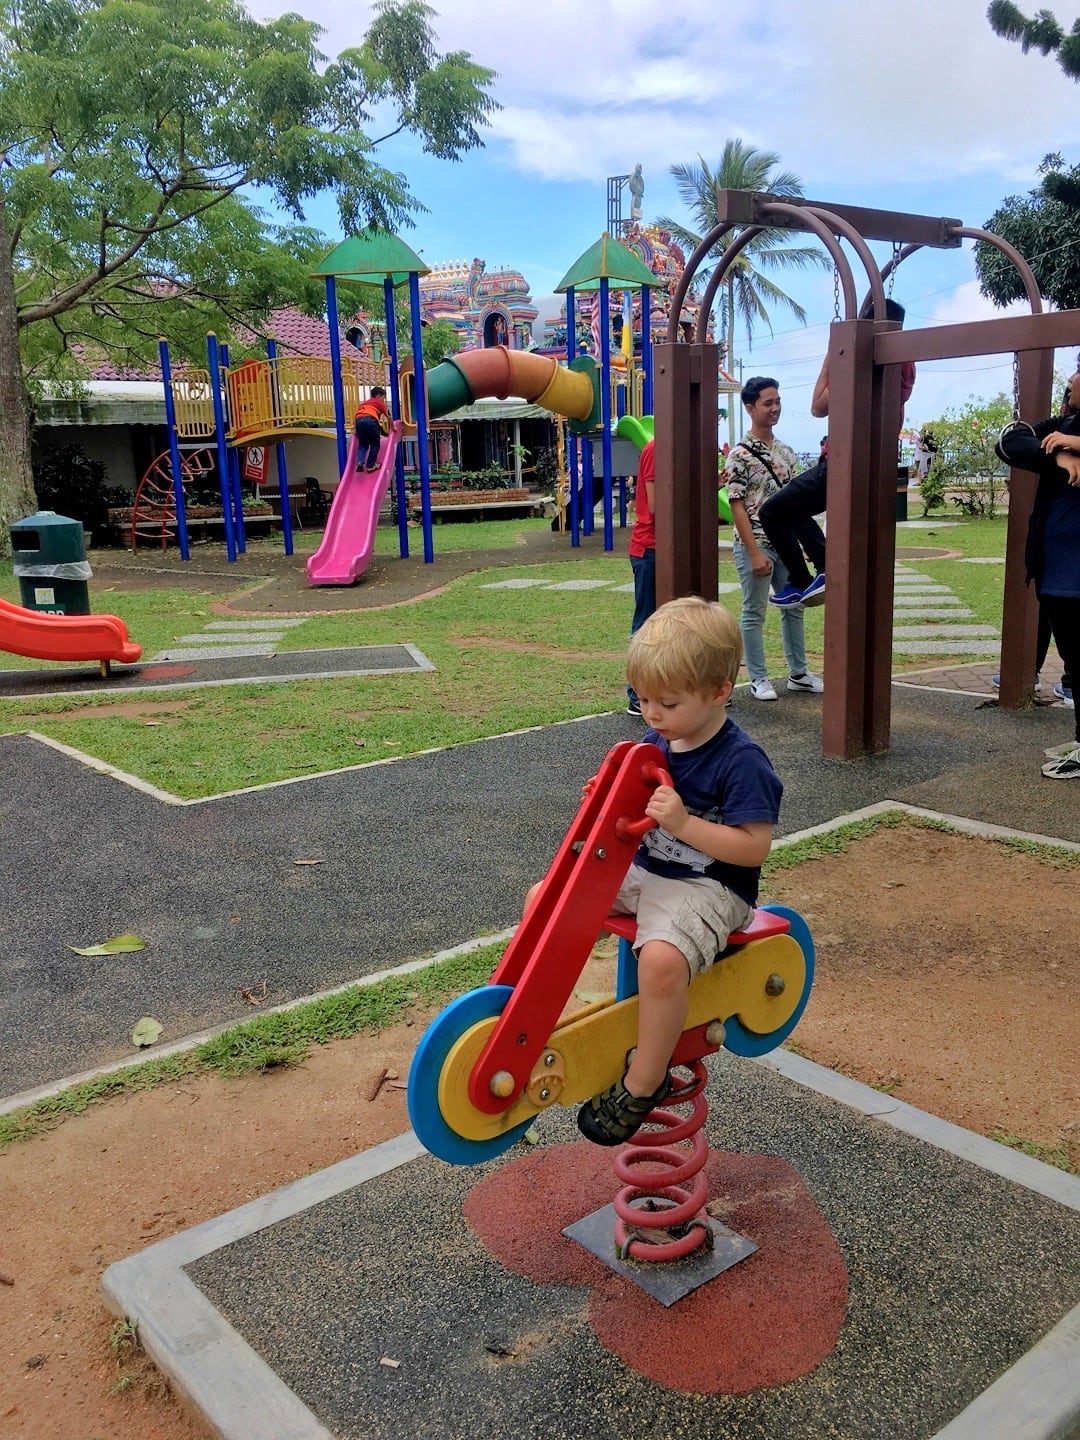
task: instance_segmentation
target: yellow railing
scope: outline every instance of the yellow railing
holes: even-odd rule
[[[224,372],[228,443],[236,444],[260,435],[309,427],[334,427],[335,419],[332,366],[330,359],[290,356],[267,360],[242,362]],[[210,373],[205,370],[185,370],[176,373],[172,386],[178,433],[180,439],[206,439],[215,434],[213,397]],[[341,365],[345,412],[348,421],[374,385],[387,386],[387,366],[354,358]]]

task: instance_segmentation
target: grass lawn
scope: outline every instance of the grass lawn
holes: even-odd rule
[[[436,665],[434,672],[190,690],[80,700],[0,701],[0,733],[36,729],[187,799],[474,739],[621,707],[624,683],[622,667],[633,597],[618,588],[631,581],[625,558],[615,554],[570,561],[479,571],[452,582],[443,593],[402,607],[313,616],[284,636],[282,650],[412,642]],[[93,590],[94,609],[119,614],[148,657],[213,620],[210,594],[165,588],[132,593]],[[912,565],[946,584],[974,612],[972,622],[1000,625],[1003,567],[921,559]],[[1005,521],[967,521],[955,528],[899,532],[901,544],[949,547],[969,555],[1004,555]],[[464,523],[439,526],[436,550],[514,550],[524,529],[548,529],[547,520]],[[485,589],[491,581],[516,575],[557,582],[596,578],[607,585],[591,591]],[[822,666],[823,607],[805,616],[810,668]],[[773,673],[783,673],[778,621],[766,626],[767,654]],[[728,552],[721,553],[720,586],[738,582]],[[379,531],[377,550],[397,554],[397,531]],[[0,580],[0,595],[18,602],[18,583],[9,575]],[[737,588],[720,599],[738,615]],[[4,655],[4,669],[36,664]],[[923,669],[934,657],[919,656],[910,664]],[[297,531],[297,539],[313,543],[318,537]]]

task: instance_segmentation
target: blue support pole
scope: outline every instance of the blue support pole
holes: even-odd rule
[[[246,533],[244,523],[242,493],[238,446],[229,446],[228,451],[229,495],[231,500],[235,540],[238,553],[246,553]],[[227,377],[230,365],[228,346],[220,345],[220,360],[224,375]],[[231,419],[226,409],[227,421]]]
[[[411,272],[409,279],[412,343],[414,363],[415,403],[417,430],[417,455],[420,478],[425,563],[434,563],[431,508],[427,418],[427,402],[424,378],[420,297],[418,276]]]
[[[391,413],[394,420],[401,420],[399,368],[393,281],[388,275],[384,280],[384,314],[386,326]],[[395,491],[397,506],[400,558],[405,559],[409,558],[408,518],[403,447],[400,443],[397,448],[395,463]]]
[[[643,392],[643,413],[647,415],[653,414],[653,351],[651,339],[650,288],[643,284],[641,291],[642,366],[644,375]]]
[[[344,396],[341,369],[340,337],[336,289],[336,281],[333,276],[326,276],[327,311],[332,370],[332,379],[336,422],[339,477],[345,474],[347,455],[346,420],[344,412]]]
[[[284,552],[287,557],[294,553],[294,548],[291,509],[289,500],[287,472],[284,443],[279,441],[275,444],[276,462],[281,511]],[[268,338],[266,342],[267,357],[270,368],[272,405],[275,420],[280,419],[280,398],[276,366],[277,356],[276,340]]]
[[[603,515],[604,551],[613,551],[613,501],[611,425],[611,381],[609,283],[606,277],[601,277],[599,285],[601,386],[601,445],[603,476]]]
[[[167,340],[163,338],[159,342],[159,354],[163,382],[174,499],[176,510],[177,536],[182,561],[189,561],[189,545],[186,520],[186,506],[179,449],[174,396],[172,385],[172,373]]]
[[[226,438],[226,424],[222,393],[222,380],[218,341],[212,331],[207,337],[208,357],[215,424],[215,442],[228,562],[234,563],[236,559],[236,548],[233,524]]]
[[[576,434],[568,430],[569,512],[568,520],[572,547],[580,547],[579,480],[579,440]],[[567,364],[576,358],[576,320],[574,287],[569,287],[566,292],[567,342]]]

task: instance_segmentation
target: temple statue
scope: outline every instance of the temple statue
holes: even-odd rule
[[[628,184],[631,196],[630,218],[632,222],[640,221],[642,217],[642,200],[645,188],[641,165],[639,162],[635,167],[633,172],[629,178]]]

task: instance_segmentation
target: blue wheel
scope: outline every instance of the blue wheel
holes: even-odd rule
[[[444,1064],[457,1041],[476,1024],[501,1014],[512,992],[512,986],[482,986],[456,999],[431,1022],[416,1051],[410,1071],[407,1092],[408,1109],[413,1129],[422,1143],[432,1154],[452,1164],[469,1165],[482,1163],[501,1154],[519,1139],[529,1127],[529,1120],[491,1139],[478,1141],[463,1137],[448,1125],[439,1106],[438,1090]]]
[[[815,960],[814,946],[809,927],[798,912],[782,905],[767,905],[760,908],[789,919],[790,934],[803,952],[806,972],[804,987],[794,1012],[786,1022],[776,1030],[761,1035],[749,1030],[734,1016],[725,1022],[724,1048],[738,1055],[751,1058],[760,1057],[779,1047],[794,1030],[807,1004],[813,983]]]

